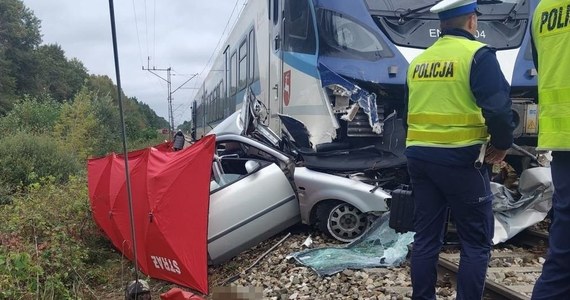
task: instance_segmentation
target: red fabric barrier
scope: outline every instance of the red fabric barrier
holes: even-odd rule
[[[195,289],[208,295],[207,270],[207,227],[211,168],[215,144],[215,136],[207,136],[191,146],[175,153],[162,146],[129,152],[128,158],[138,264],[142,272],[152,277],[172,282]],[[122,155],[111,154],[105,157],[88,160],[88,184],[90,201],[95,221],[110,239],[115,247],[131,260],[134,258],[131,235],[129,206],[125,175],[125,161]]]

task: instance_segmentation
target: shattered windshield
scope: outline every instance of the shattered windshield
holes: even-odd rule
[[[428,48],[440,35],[438,16],[428,10],[438,1],[432,0],[366,0],[369,11],[377,25],[396,45],[417,48]],[[478,9],[482,14],[478,19],[478,29],[475,36],[478,40],[499,49],[510,49],[519,47],[521,43],[527,28],[530,9],[529,1],[523,0],[478,0]]]

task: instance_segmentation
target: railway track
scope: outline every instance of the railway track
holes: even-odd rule
[[[546,232],[533,230],[531,229],[526,229],[514,237],[509,241],[510,243],[533,248],[539,251],[548,247],[548,235]]]
[[[540,276],[542,269],[543,257],[546,251],[546,246],[548,242],[548,234],[531,230],[525,230],[515,237],[507,244],[496,247],[491,254],[485,287],[484,299],[510,299],[518,300],[529,299],[536,280]],[[449,284],[454,286],[459,265],[459,250],[452,250],[445,253],[441,253],[438,264],[439,272],[439,284],[444,285]],[[516,248],[514,245],[521,246]]]

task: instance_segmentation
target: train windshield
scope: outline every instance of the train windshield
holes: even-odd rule
[[[406,47],[427,48],[439,37],[439,22],[437,14],[432,13],[428,10],[438,1],[434,0],[366,0],[368,8],[375,22],[394,44]],[[478,29],[475,36],[478,40],[499,49],[510,49],[519,47],[523,39],[530,15],[530,5],[528,0],[478,0],[478,9],[482,14],[478,19]]]
[[[323,55],[336,57],[360,59],[375,61],[385,57],[391,57],[393,54],[383,40],[376,35],[373,31],[357,21],[339,13],[324,9],[319,9],[317,13],[320,43],[321,47],[320,50]]]

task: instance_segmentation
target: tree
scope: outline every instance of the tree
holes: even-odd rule
[[[0,115],[4,115],[10,110],[12,105],[15,101],[17,92],[22,86],[25,86],[25,71],[31,64],[32,51],[41,43],[40,26],[40,21],[33,15],[32,11],[25,7],[21,0],[0,0],[0,108]]]
[[[63,104],[60,118],[54,129],[55,134],[67,147],[69,151],[76,153],[81,159],[85,159],[91,155],[96,154],[105,154],[109,149],[101,149],[108,145],[108,140],[114,140],[113,136],[103,136],[108,131],[104,130],[109,126],[116,122],[105,123],[100,121],[105,121],[109,122],[109,120],[99,120],[98,116],[94,103],[97,103],[97,94],[84,87],[75,97],[72,102]]]
[[[48,96],[43,98],[26,96],[15,103],[13,109],[4,117],[0,118],[0,131],[3,135],[14,134],[18,132],[23,132],[36,134],[51,133],[59,117],[61,105]]]
[[[5,70],[2,72],[0,72],[0,116],[4,115],[11,109],[14,99],[16,98],[15,93],[15,85],[16,85],[14,76],[8,72],[10,65],[9,61],[6,60],[4,52],[6,52],[2,50],[2,46],[0,43],[0,70]]]
[[[148,125],[152,128],[158,129],[159,128],[168,128],[169,126],[168,122],[163,118],[157,115],[155,111],[151,109],[148,105],[142,102],[138,102],[139,107],[139,111],[140,109],[142,115],[146,118]]]
[[[123,105],[127,138],[131,141],[149,141],[157,138],[157,134],[156,129],[163,127],[167,122],[164,118],[158,117],[155,112],[150,109],[146,104],[138,102],[136,98],[130,98],[121,92],[121,96],[123,100]],[[95,91],[98,95],[110,97],[114,103],[114,107],[118,112],[118,102],[117,87],[108,76],[103,76],[91,75],[88,80],[88,85],[90,90]]]
[[[191,132],[192,130],[192,122],[190,121],[184,121],[182,124],[177,127],[177,129],[179,129],[185,132]]]
[[[31,10],[24,6],[23,2],[19,0],[0,0],[0,62],[3,68],[0,74],[0,83],[9,82],[15,83],[0,86],[0,95],[5,94],[10,95],[14,90],[24,94],[33,89],[33,73],[35,69],[34,50],[41,44],[40,23]]]
[[[81,62],[76,59],[68,61],[60,45],[54,44],[40,46],[35,53],[36,67],[34,80],[35,84],[34,90],[29,92],[36,93],[49,93],[55,99],[61,102],[72,99],[75,94],[80,90],[85,80],[88,76],[86,69]]]

